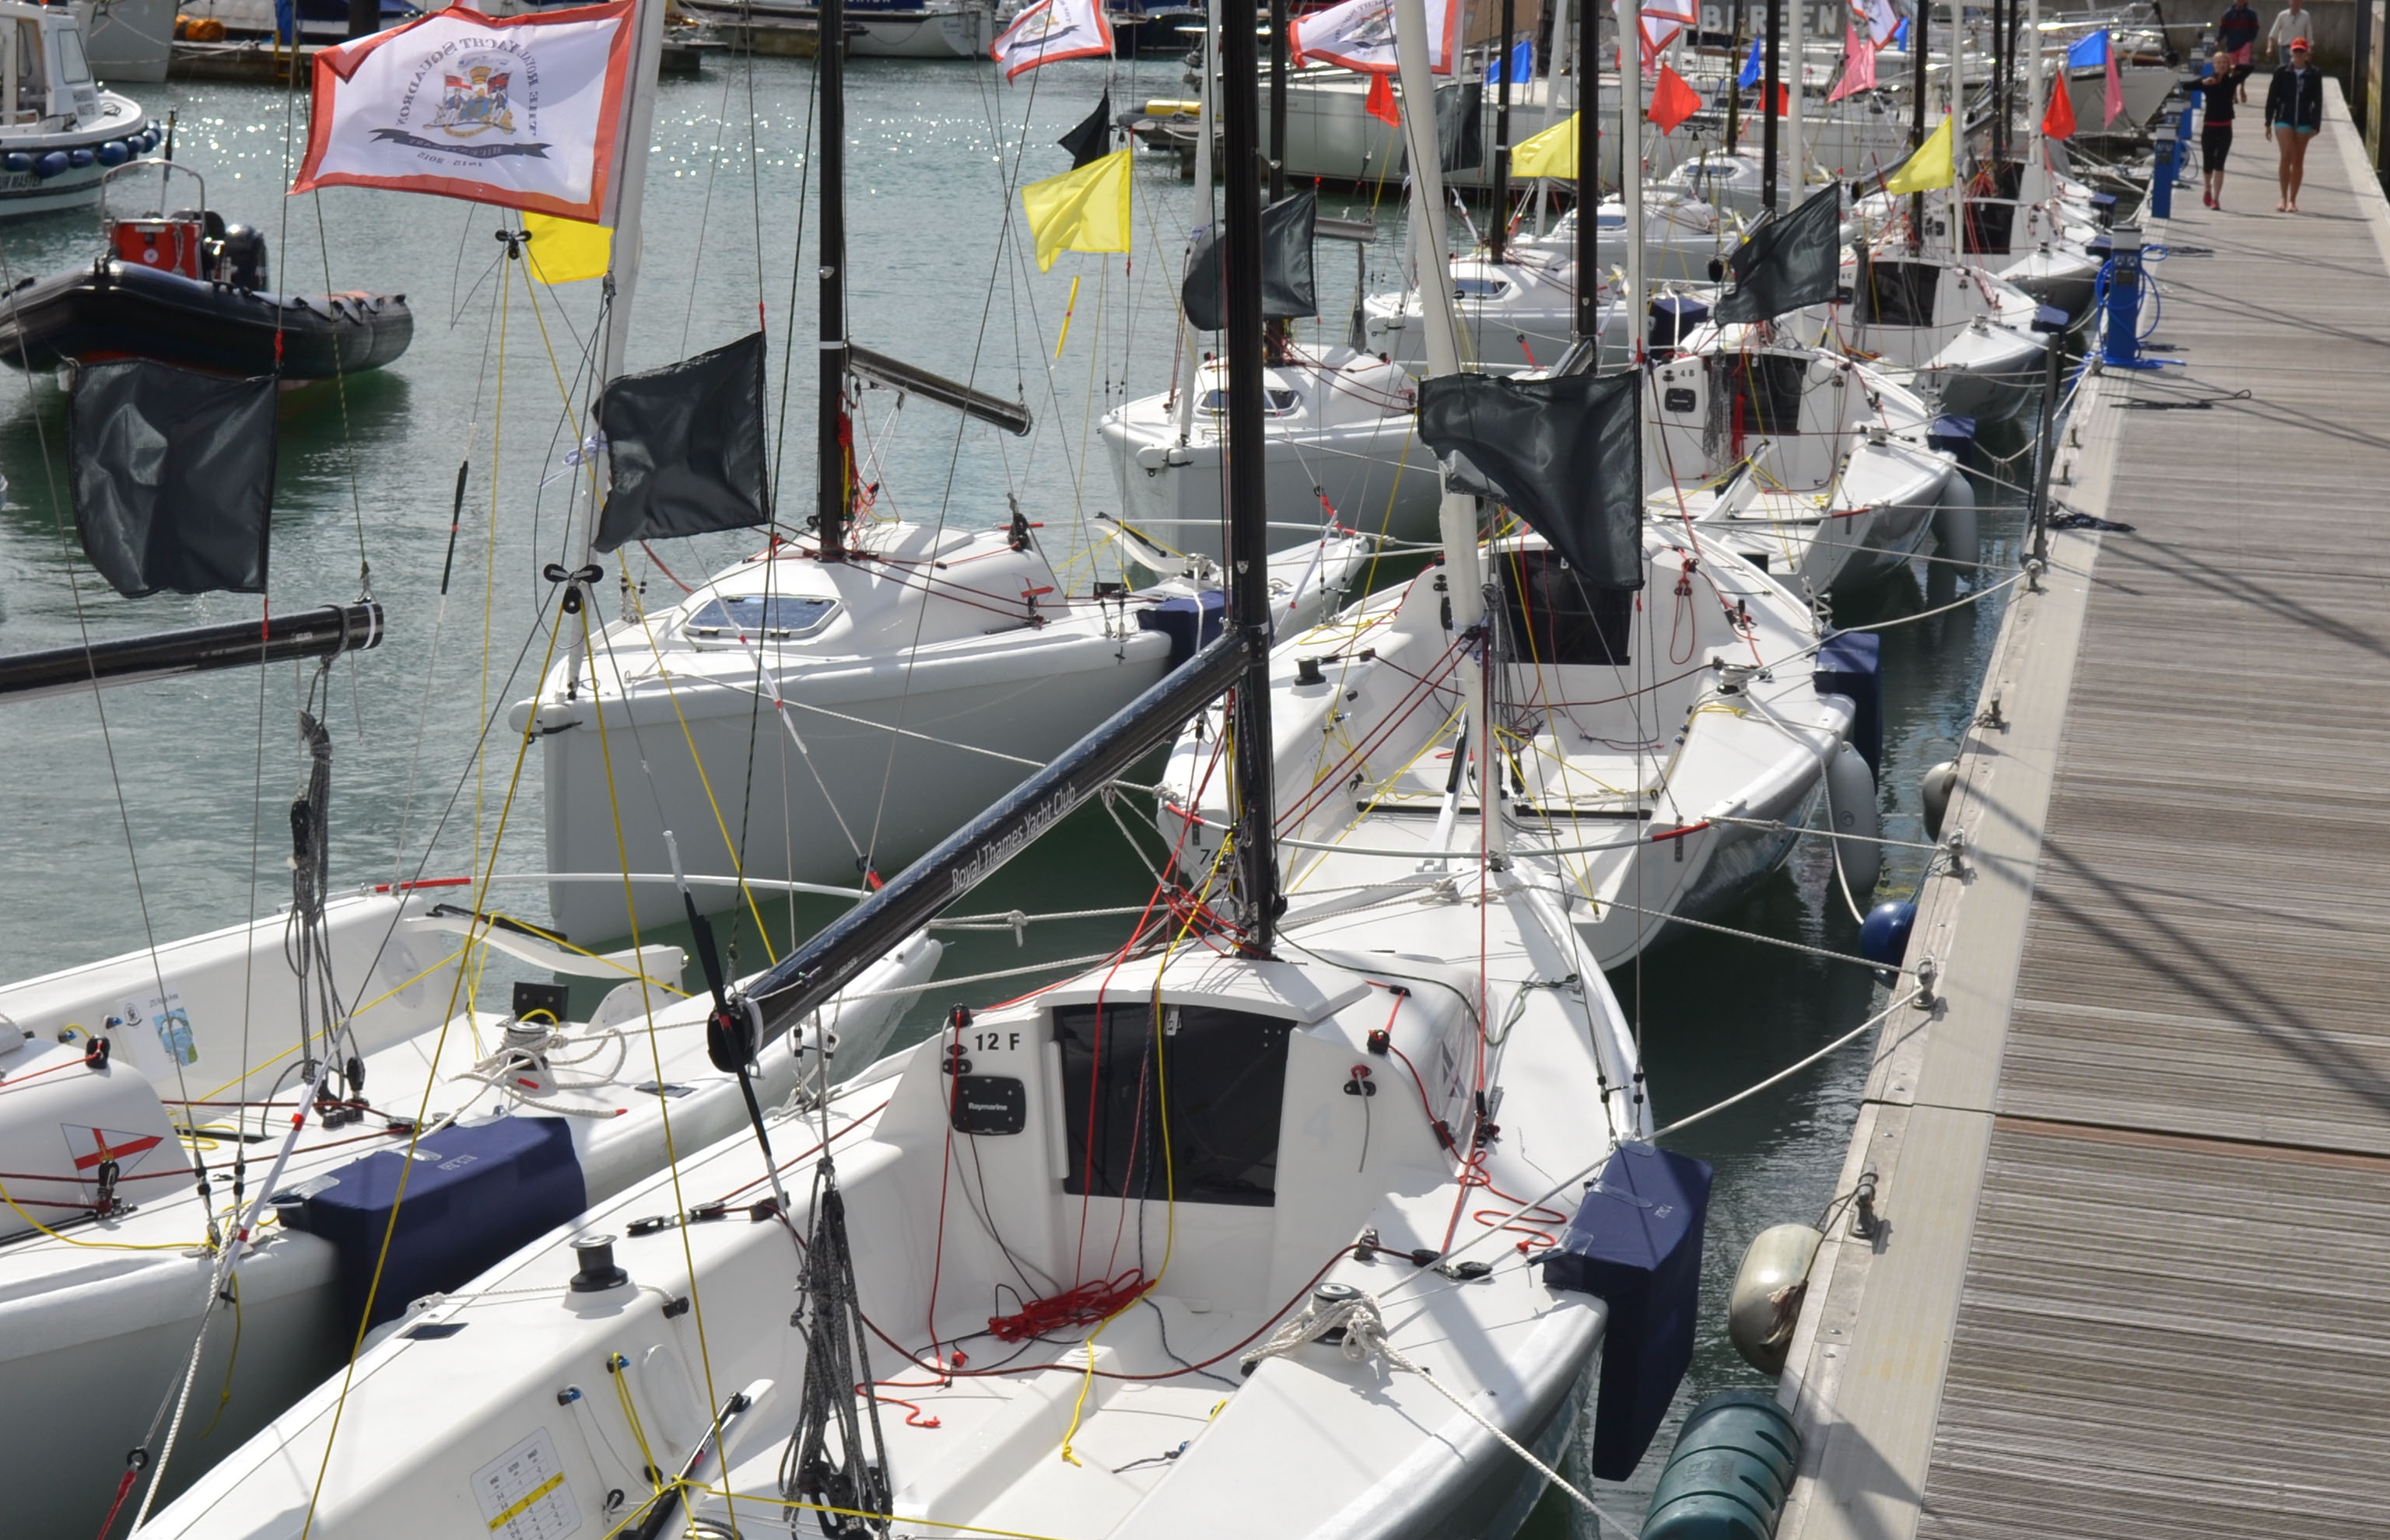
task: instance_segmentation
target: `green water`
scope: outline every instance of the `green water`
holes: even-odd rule
[[[482,724],[529,689],[544,659],[553,591],[538,569],[571,553],[567,474],[543,488],[573,442],[557,379],[573,378],[593,328],[596,284],[533,292],[501,259],[496,211],[355,188],[283,199],[289,98],[267,87],[171,86],[135,92],[152,114],[179,113],[178,159],[205,175],[212,205],[269,235],[279,287],[405,292],[417,315],[413,348],[392,369],[284,399],[269,599],[277,613],[356,597],[362,558],[390,621],[384,646],[333,671],[328,721],[337,744],[331,813],[336,882],[459,874],[495,854],[501,872],[541,868],[537,764],[509,802],[516,749],[502,726],[477,757]],[[1045,275],[1002,230],[1017,160],[1030,181],[1068,165],[1053,144],[1106,85],[1102,63],[1051,66],[1009,87],[976,65],[867,60],[850,67],[852,335],[858,341],[1030,404],[1040,426],[1025,442],[875,392],[865,404],[868,479],[907,518],[995,525],[1013,494],[1067,554],[1076,516],[1117,505],[1092,427],[1105,404],[1163,388],[1171,368],[1171,264],[1191,218],[1192,192],[1163,163],[1141,173],[1138,249],[1127,260],[1066,256]],[[306,677],[289,668],[137,686],[89,696],[10,705],[0,715],[0,978],[20,978],[265,914],[287,894],[285,804],[302,770],[291,724]],[[707,78],[662,86],[630,366],[649,368],[752,330],[761,305],[787,426],[782,506],[811,506],[812,237],[798,254],[810,66],[762,60],[751,74],[715,60]],[[1650,1086],[1662,1122],[1707,1105],[1807,1054],[1875,1009],[1876,986],[1864,971],[1733,938],[1698,936],[1671,944],[1612,981],[1643,1027]],[[0,370],[0,651],[258,614],[254,597],[117,598],[81,560],[63,510],[67,411],[55,384]],[[1743,1243],[1769,1223],[1814,1217],[1831,1192],[1861,1083],[1865,1049],[1853,1047],[1676,1141],[1717,1168],[1700,1347],[1684,1398],[1755,1380],[1723,1341],[1722,1302]],[[1998,621],[1996,601],[1884,633],[1886,833],[1914,835],[1917,772],[1951,751]],[[1084,909],[1141,902],[1151,884],[1106,818],[1093,810],[1066,822],[969,901],[975,911]],[[1726,923],[1845,951],[1856,938],[1819,850],[1805,847]],[[1084,921],[950,935],[944,973],[956,977],[1106,949],[1123,933],[1119,921]],[[6,282],[90,260],[97,226],[88,212],[16,222],[0,232]],[[1183,93],[1177,62],[1148,58],[1111,78],[1115,107]],[[687,542],[658,554],[687,580],[752,548],[748,536]],[[1890,619],[1929,607],[1924,582],[1903,579],[1843,620]],[[1986,487],[1985,560],[2012,561],[2016,512]],[[992,984],[925,996],[901,1040],[925,1034],[949,1004],[1017,993]],[[1593,1521],[1548,1495],[1529,1526],[1536,1535],[1594,1535]],[[1343,312],[1353,270],[1341,247],[1322,246],[1322,305]],[[1601,1487],[1611,1512],[1637,1521],[1666,1437],[1635,1484]],[[1905,895],[1917,880],[1916,853],[1894,853],[1881,892]],[[1399,225],[1387,206],[1371,266],[1390,284]],[[451,501],[460,462],[470,462],[447,597]],[[643,559],[633,564],[651,603],[677,597],[670,577]],[[539,918],[537,885],[499,890],[506,906]],[[1059,363],[1055,340],[1074,274],[1082,281]],[[798,339],[782,404],[779,360]],[[765,962],[751,930],[739,965]]]

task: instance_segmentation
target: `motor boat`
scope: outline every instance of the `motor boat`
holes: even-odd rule
[[[164,131],[131,99],[98,85],[87,58],[83,21],[73,9],[0,0],[0,217],[54,212],[89,202],[97,196],[104,173],[158,148]]]
[[[187,167],[147,158],[110,169],[103,197],[102,253],[90,263],[41,278],[26,278],[0,300],[0,358],[31,372],[126,358],[147,358],[194,370],[242,378],[275,375],[289,385],[383,366],[403,354],[412,340],[412,318],[405,296],[360,293],[281,295],[271,292],[267,242],[263,233],[244,225],[228,225],[205,204],[204,183]],[[158,206],[143,217],[109,217],[105,197],[123,179],[137,187],[155,175]],[[176,176],[198,183],[198,206],[169,210],[165,190]]]

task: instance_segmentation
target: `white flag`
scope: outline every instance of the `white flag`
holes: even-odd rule
[[[1086,57],[1112,55],[1113,39],[1101,0],[1038,0],[1022,10],[991,45],[990,57],[1004,66],[1008,81],[1044,63]]]
[[[1693,0],[1641,0],[1639,25],[1643,40],[1643,58],[1647,67],[1681,31],[1696,24],[1697,18]]]
[[[1289,23],[1290,49],[1296,65],[1321,59],[1354,71],[1391,74],[1397,70],[1393,0],[1346,0],[1342,4],[1297,18]],[[1426,0],[1431,72],[1449,75],[1455,55],[1460,6],[1455,0]]]
[[[1887,0],[1850,0],[1855,30],[1862,34],[1877,48],[1881,49],[1899,25],[1900,19]]]
[[[360,186],[421,192],[590,222],[610,223],[613,161],[633,30],[632,0],[494,19],[460,6],[317,54],[313,75],[309,142],[293,193],[331,186]]]

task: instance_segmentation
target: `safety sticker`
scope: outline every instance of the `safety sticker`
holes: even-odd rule
[[[504,1540],[559,1540],[577,1532],[581,1518],[565,1482],[565,1475],[546,1430],[543,1427],[472,1475],[475,1496],[490,1534]]]

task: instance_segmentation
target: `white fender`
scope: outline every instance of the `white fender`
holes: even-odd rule
[[[1806,1289],[1808,1273],[1823,1238],[1818,1230],[1803,1224],[1780,1224],[1762,1231],[1747,1248],[1729,1296],[1729,1338],[1739,1354],[1754,1367],[1772,1375],[1782,1371]]]
[[[1831,827],[1834,834],[1864,837],[1834,840],[1836,856],[1854,900],[1860,900],[1874,891],[1881,870],[1882,846],[1870,842],[1880,833],[1877,790],[1872,772],[1858,751],[1846,742],[1838,749],[1826,772]]]
[[[1971,482],[1963,472],[1954,468],[1943,486],[1932,524],[1939,557],[1971,563],[1978,558],[1980,547],[1977,505]]]

